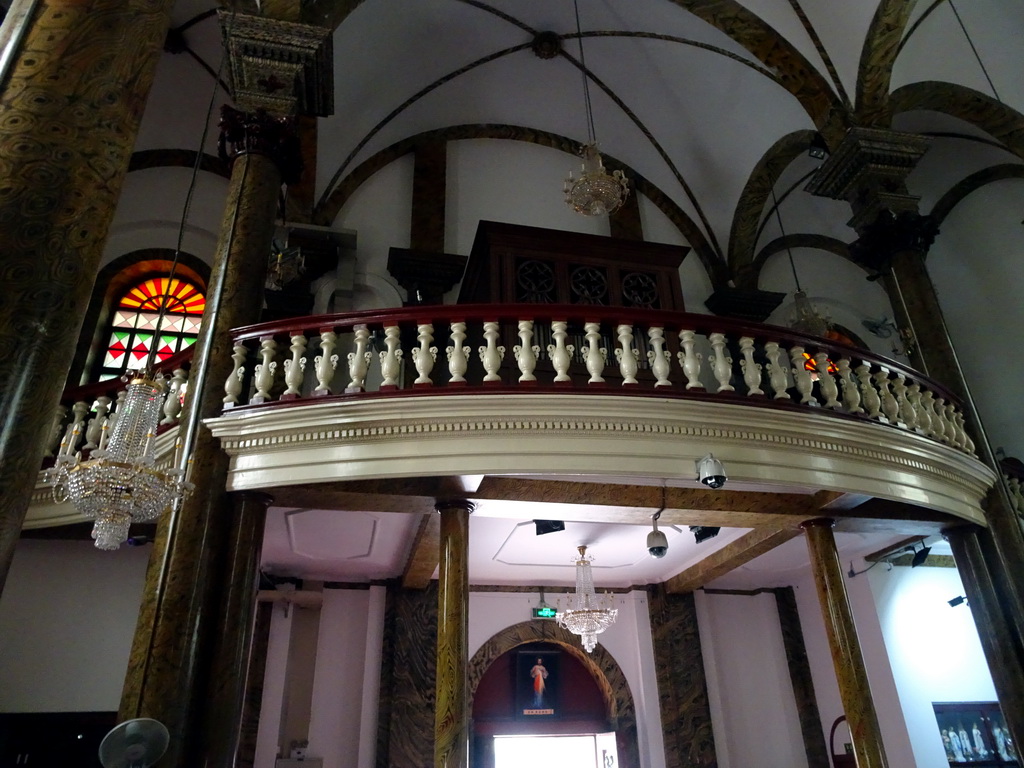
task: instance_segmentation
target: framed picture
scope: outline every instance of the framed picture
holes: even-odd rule
[[[1017,748],[1010,735],[1001,711],[997,702],[947,702],[933,704],[939,733],[950,766],[970,765],[983,766],[1020,766]]]
[[[517,654],[515,669],[516,677],[514,688],[516,699],[516,718],[523,719],[556,718],[559,714],[560,676],[560,651],[522,651]]]

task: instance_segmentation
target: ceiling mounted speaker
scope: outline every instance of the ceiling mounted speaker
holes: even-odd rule
[[[562,531],[565,529],[565,525],[563,521],[549,520],[534,520],[536,528],[536,535],[542,535],[550,533]]]
[[[105,736],[99,748],[99,760],[105,768],[148,768],[156,763],[164,754],[169,744],[170,737],[167,728],[157,720],[146,718],[139,718],[126,721],[118,725]]]

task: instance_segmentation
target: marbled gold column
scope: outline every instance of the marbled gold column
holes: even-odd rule
[[[0,387],[4,398],[0,426],[0,586],[2,590],[46,446],[52,413],[63,389],[84,315],[169,21],[170,0],[42,0],[35,12],[0,99],[0,238],[5,245],[0,270]]]
[[[1005,719],[1015,744],[1021,744],[1024,737],[1024,672],[1021,661],[1024,656],[1012,628],[1007,625],[1005,616],[1000,608],[1000,599],[990,573],[990,564],[983,551],[980,535],[982,531],[978,526],[966,525],[946,530],[942,533],[949,543],[969,601],[969,607],[977,626],[981,643],[989,662],[989,667]]]
[[[999,647],[984,646],[990,669],[1001,665],[1006,653],[1016,654],[1014,664],[1024,669],[1024,580],[1024,532],[1000,468],[990,446],[950,336],[937,294],[926,267],[926,255],[939,229],[934,218],[919,213],[918,197],[910,193],[904,180],[928,148],[928,138],[889,130],[852,127],[807,186],[812,193],[850,202],[854,217],[849,223],[859,235],[849,247],[853,259],[882,278],[898,324],[911,332],[907,352],[912,364],[949,388],[963,403],[966,430],[976,446],[977,456],[1000,477],[982,505],[988,528],[978,529],[976,536],[994,592],[993,619],[1008,628],[1010,644]],[[1024,688],[1000,693],[1024,701]],[[1016,723],[1016,732],[1024,731],[1024,723]],[[978,621],[980,635],[987,629]]]
[[[811,565],[825,622],[830,648],[844,709],[851,732],[857,768],[886,768],[887,762],[869,686],[863,658],[832,530],[833,522],[827,519],[816,519],[803,524],[807,539]]]
[[[149,568],[119,714],[121,719],[145,716],[162,721],[171,732],[171,746],[160,764],[165,767],[202,765],[204,708],[214,644],[222,618],[218,613],[230,530],[231,505],[224,490],[229,461],[212,435],[193,415],[204,419],[221,413],[224,381],[233,368],[229,329],[258,321],[283,167],[288,163],[281,150],[290,146],[287,121],[224,110],[222,146],[231,148],[235,154],[229,191],[208,294],[207,309],[195,353],[196,365],[181,420],[186,446],[191,448],[191,479],[197,488],[176,513],[162,518]]]
[[[474,505],[464,500],[438,502],[437,509],[441,516],[436,680],[434,768],[467,768],[469,760],[469,711],[467,679],[468,655],[468,611],[469,607],[468,560],[469,517]]]
[[[236,762],[246,689],[249,678],[251,650],[256,613],[260,558],[267,509],[273,499],[264,493],[246,491],[229,494],[232,507],[231,528],[226,549],[227,559],[222,577],[222,600],[214,633],[214,653],[207,684],[204,764],[207,768],[232,768]]]

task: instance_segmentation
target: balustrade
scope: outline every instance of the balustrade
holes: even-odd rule
[[[702,315],[617,308],[537,305],[463,305],[442,307],[423,307],[293,319],[246,327],[232,332],[234,372],[225,385],[225,408],[273,406],[275,402],[323,397],[401,396],[430,390],[465,395],[474,391],[589,392],[687,398],[794,409],[817,409],[820,414],[871,421],[918,433],[973,455],[974,448],[963,427],[964,416],[955,398],[941,386],[914,371],[873,353],[779,328]],[[343,388],[332,383],[340,355],[348,360],[349,383]],[[273,386],[278,357],[285,372],[283,395]]]
[[[125,377],[67,389],[54,412],[47,455],[48,462],[58,455],[72,455],[80,451],[87,455],[91,450],[104,447],[124,404],[127,382]],[[188,373],[185,367],[191,361],[194,350],[190,348],[156,366],[156,372],[163,380],[167,393],[163,408],[163,417],[160,423],[160,432],[177,425],[181,411],[181,403],[188,387]],[[237,345],[235,349],[238,374],[235,379],[236,387],[225,386],[235,392],[236,402],[243,389],[242,377],[245,371],[242,362],[247,351],[247,346]]]

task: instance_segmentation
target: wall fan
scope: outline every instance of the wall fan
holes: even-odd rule
[[[148,768],[156,763],[166,751],[170,738],[167,728],[157,720],[146,718],[137,718],[120,723],[103,738],[99,748],[99,760],[105,768]]]

